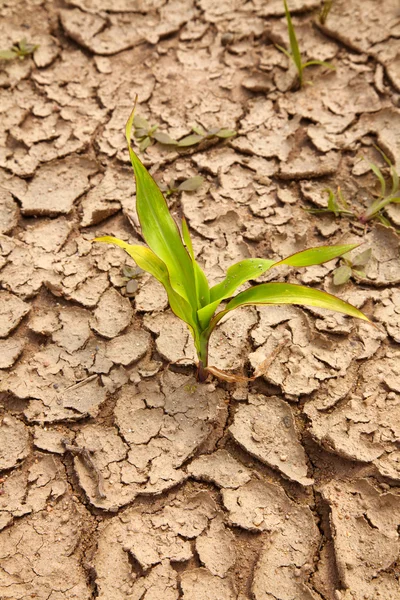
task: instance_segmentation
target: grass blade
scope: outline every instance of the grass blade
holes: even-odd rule
[[[324,61],[318,60],[312,59],[314,60],[307,61],[307,62],[303,64],[303,69],[307,67],[315,65],[319,66],[323,66],[328,68],[332,70],[336,70],[336,67],[332,64]]]
[[[291,50],[291,56],[295,64],[298,71],[300,80],[302,79],[302,73],[303,67],[298,43],[295,31],[293,25],[290,12],[287,4],[287,0],[284,0],[284,5],[287,23],[288,29],[289,38]]]
[[[134,152],[130,144],[132,125],[134,114],[134,109],[126,125],[126,137],[131,161],[134,171],[136,182],[136,207],[143,236],[148,245],[167,267],[171,285],[174,291],[184,298],[195,310],[197,306],[194,275],[192,262],[183,244],[179,230],[169,211],[167,204],[157,184]]]
[[[304,267],[322,264],[340,256],[356,248],[360,244],[347,244],[349,245],[331,246],[322,246],[308,249],[294,254],[280,261],[274,263],[273,267],[284,265],[299,267]]]
[[[332,310],[370,322],[370,320],[359,310],[350,304],[328,293],[315,289],[302,286],[296,284],[280,283],[266,283],[248,289],[234,297],[228,304],[226,309],[217,314],[212,320],[209,327],[211,331],[223,316],[236,308],[247,305],[290,304],[296,305],[311,306]]]
[[[197,309],[200,309],[205,306],[210,302],[210,292],[207,279],[203,271],[195,258],[189,230],[185,217],[182,220],[182,228],[183,238],[193,264],[197,302]]]

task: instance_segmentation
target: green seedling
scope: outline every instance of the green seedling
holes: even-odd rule
[[[144,118],[137,115],[134,117],[133,124],[134,131],[133,134],[139,145],[140,151],[144,152],[149,146],[155,142],[158,142],[164,145],[171,146],[177,146],[177,141],[172,139],[167,133],[159,131],[158,130],[159,125],[155,125],[151,126],[149,122]]]
[[[323,0],[319,15],[319,20],[322,25],[324,25],[331,10],[333,4],[333,0]]]
[[[204,178],[201,176],[195,176],[190,178],[186,179],[179,184],[175,180],[171,180],[168,184],[158,184],[161,190],[167,197],[180,192],[184,191],[191,192],[195,191],[200,188],[204,181]]]
[[[384,176],[380,168],[374,162],[369,162],[370,168],[377,178],[380,185],[380,192],[367,210],[361,214],[357,214],[351,210],[339,187],[336,195],[329,187],[325,191],[329,194],[327,207],[319,209],[305,209],[312,214],[319,214],[330,213],[336,216],[345,216],[357,219],[364,224],[373,219],[377,219],[386,226],[392,226],[389,220],[384,214],[384,209],[391,203],[400,203],[400,187],[399,176],[395,168],[388,157],[379,148],[375,146],[382,156],[389,168],[391,180],[391,188],[389,192],[387,189],[387,184]]]
[[[210,138],[216,137],[220,139],[227,139],[235,136],[237,132],[233,130],[225,128],[213,128],[207,131],[205,131],[201,126],[196,126],[192,128],[193,133],[181,139],[178,143],[178,147],[184,148],[194,146],[207,139],[212,139]]]
[[[137,278],[144,272],[142,268],[136,267],[131,267],[125,264],[122,270],[123,276],[122,278],[125,283],[126,281],[125,292],[126,290],[126,295],[130,297],[135,295],[137,291],[138,287],[138,283]]]
[[[9,49],[0,51],[0,60],[12,60],[18,58],[22,60],[27,56],[33,54],[37,50],[39,46],[34,44],[28,43],[26,39],[24,38],[16,44]]]
[[[98,237],[95,241],[115,244],[125,250],[140,268],[152,274],[164,287],[167,293],[170,306],[175,315],[186,323],[193,337],[198,357],[198,381],[205,381],[210,373],[230,379],[215,368],[208,365],[208,349],[210,337],[217,324],[233,310],[242,306],[253,305],[293,304],[331,309],[369,322],[369,320],[360,310],[338,298],[323,291],[295,284],[277,282],[260,284],[234,295],[240,286],[257,278],[270,269],[285,265],[296,267],[304,267],[321,264],[351,251],[357,245],[325,246],[309,249],[277,261],[260,258],[245,259],[229,267],[224,281],[210,287],[205,275],[195,258],[192,242],[186,220],[182,219],[182,234],[170,213],[167,204],[158,186],[133,150],[131,144],[131,134],[134,115],[133,111],[126,125],[126,138],[136,181],[136,207],[142,235],[149,247],[133,245],[114,237],[108,236]],[[229,301],[217,312],[225,300]]]
[[[299,47],[294,27],[292,21],[290,12],[287,4],[287,0],[283,0],[284,4],[285,12],[287,23],[290,46],[291,50],[290,52],[286,49],[279,45],[275,46],[286,55],[289,59],[293,61],[298,73],[299,86],[301,89],[303,82],[303,71],[308,67],[316,65],[323,66],[335,71],[335,67],[331,64],[327,62],[313,59],[306,62],[302,61],[301,53]]]
[[[323,191],[328,192],[328,203],[326,208],[312,209],[306,209],[306,212],[313,214],[320,214],[333,213],[337,217],[343,215],[353,217],[356,215],[349,209],[349,205],[342,193],[340,187],[338,187],[337,196],[330,187]]]
[[[352,276],[366,278],[366,274],[364,270],[365,267],[368,263],[371,257],[371,250],[370,248],[358,254],[352,259],[347,255],[342,255],[341,259],[343,263],[333,273],[333,283],[337,286],[343,285],[349,281]]]
[[[359,216],[359,220],[364,223],[374,218],[378,219],[385,225],[390,226],[390,223],[386,217],[382,213],[386,206],[392,203],[400,203],[399,176],[395,168],[388,157],[376,146],[374,147],[379,151],[387,165],[388,165],[391,179],[391,188],[390,193],[387,189],[386,182],[381,170],[375,163],[369,161],[369,166],[378,179],[381,188],[377,198],[365,212]]]

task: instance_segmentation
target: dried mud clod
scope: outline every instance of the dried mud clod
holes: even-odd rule
[[[324,26],[318,20],[320,0],[290,0],[289,5],[304,60],[319,59],[334,63],[335,72],[317,66],[305,70],[305,85],[296,90],[296,72],[275,44],[289,47],[283,0],[65,0],[64,4],[16,0],[0,6],[0,50],[24,40],[40,46],[26,58],[0,62],[0,395],[0,597],[9,600],[298,600],[398,600],[400,449],[399,413],[400,269],[398,233],[378,223],[308,214],[303,208],[327,208],[326,188],[340,187],[357,215],[365,211],[378,188],[367,161],[376,160],[375,143],[400,170],[400,119],[399,20],[397,0],[335,0]],[[209,140],[184,151],[152,144],[142,158],[162,183],[203,175],[201,189],[167,198],[174,216],[188,219],[196,257],[214,286],[233,262],[256,256],[278,259],[305,248],[324,244],[361,243],[372,252],[364,274],[335,289],[332,279],[340,260],[296,272],[283,268],[262,278],[314,286],[336,294],[365,311],[380,329],[320,310],[293,307],[245,308],[222,321],[210,339],[210,363],[220,369],[248,375],[270,355],[274,357],[264,377],[243,386],[195,382],[192,372],[195,352],[190,335],[169,309],[164,289],[146,274],[135,278],[136,292],[128,294],[126,273],[135,265],[120,249],[91,242],[101,234],[115,235],[131,243],[142,244],[135,204],[135,188],[122,128],[138,94],[138,113],[176,140],[189,135],[192,126],[233,128],[238,135],[224,142]],[[399,205],[392,204],[384,214],[399,228]]]

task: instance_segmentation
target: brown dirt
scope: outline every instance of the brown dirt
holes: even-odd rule
[[[397,0],[336,0],[324,27],[317,22],[319,0],[289,0],[304,56],[334,62],[335,72],[317,66],[304,72],[310,84],[292,92],[294,72],[273,43],[288,44],[281,0],[12,0],[0,3],[0,49],[24,39],[41,45],[32,58],[0,63],[0,351],[0,599],[11,600],[398,600],[400,596],[400,351],[399,236],[377,223],[362,227],[351,221],[309,215],[303,208],[326,206],[325,187],[338,187],[359,210],[369,202],[377,183],[361,156],[380,161],[373,145],[378,143],[400,170],[400,14]],[[240,135],[228,142],[213,142],[179,153],[151,145],[144,160],[160,180],[184,179],[201,173],[206,183],[195,193],[184,192],[170,204],[175,216],[185,215],[190,225],[196,255],[213,284],[232,262],[248,257],[278,258],[317,244],[362,242],[373,251],[363,279],[335,289],[331,275],[339,261],[295,272],[282,267],[277,279],[313,285],[338,294],[362,309],[381,326],[377,329],[328,312],[290,307],[246,308],[223,321],[211,339],[211,363],[221,369],[248,372],[284,343],[265,377],[249,384],[196,383],[193,374],[194,347],[186,329],[167,308],[165,292],[145,274],[133,299],[126,296],[123,266],[134,264],[120,249],[90,242],[95,235],[108,234],[139,242],[133,182],[122,130],[137,93],[140,113],[175,138],[189,134],[192,125],[234,128]],[[387,211],[395,224],[400,225],[399,207]],[[184,358],[176,368],[167,364]]]

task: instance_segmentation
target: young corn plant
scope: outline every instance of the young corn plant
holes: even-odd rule
[[[308,67],[316,65],[323,66],[335,71],[334,65],[324,61],[314,59],[304,62],[302,60],[301,54],[297,38],[288,7],[287,0],[283,0],[287,23],[290,46],[291,50],[290,52],[286,49],[279,45],[275,46],[286,55],[289,59],[293,61],[298,73],[298,79],[299,87],[301,88],[303,84],[303,71]]]
[[[182,234],[179,230],[169,211],[167,204],[158,186],[131,147],[131,132],[134,115],[133,111],[126,125],[126,138],[136,181],[136,204],[142,235],[148,246],[133,245],[114,237],[108,236],[98,237],[94,241],[114,244],[124,249],[133,259],[140,268],[154,276],[165,288],[172,311],[187,325],[193,337],[198,359],[197,377],[200,382],[205,381],[210,373],[229,379],[221,372],[208,364],[208,351],[210,336],[221,319],[237,308],[249,305],[295,304],[330,309],[367,321],[369,320],[360,310],[338,298],[323,291],[289,283],[266,283],[254,286],[234,295],[238,288],[245,283],[255,279],[270,269],[285,265],[300,267],[321,264],[342,255],[357,246],[351,245],[311,248],[278,261],[259,258],[245,259],[229,267],[224,281],[210,287],[205,275],[195,258],[187,222],[182,219]],[[229,299],[228,303],[219,311],[222,302]]]

